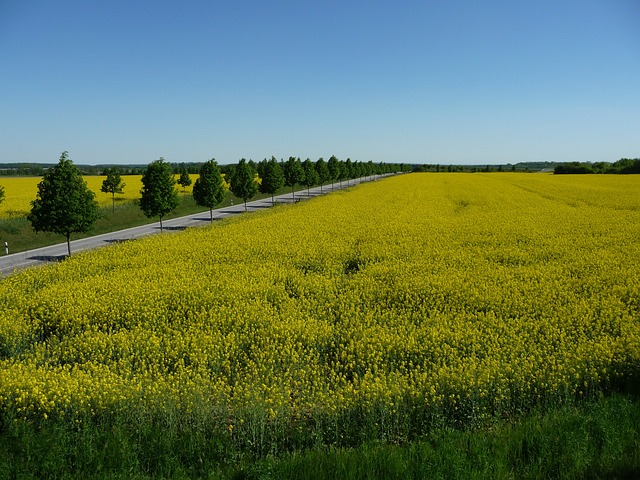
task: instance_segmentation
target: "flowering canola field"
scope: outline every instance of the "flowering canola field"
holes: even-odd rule
[[[55,418],[76,421],[110,414],[142,419],[152,416],[216,425],[220,433],[242,444],[264,447],[300,435],[322,442],[342,442],[365,434],[384,439],[405,439],[436,424],[467,425],[497,416],[511,416],[536,405],[595,395],[640,372],[640,178],[636,176],[557,176],[537,174],[411,174],[367,184],[302,203],[226,220],[205,228],[147,238],[81,254],[56,265],[22,272],[0,280],[0,411],[18,418]]]
[[[0,185],[5,189],[5,199],[0,205],[0,219],[23,217],[31,211],[31,202],[36,198],[38,185],[43,177],[0,177]],[[125,184],[122,194],[115,194],[115,204],[130,202],[139,200],[142,186],[141,175],[122,175],[122,180]],[[100,191],[105,176],[83,176],[83,180],[87,183],[88,188],[96,194],[95,198],[100,207],[112,207],[112,195]],[[198,175],[191,175],[192,185],[185,188],[185,194],[191,194],[193,184]],[[181,194],[183,190],[180,185],[175,186]],[[175,175],[176,180],[180,177]]]

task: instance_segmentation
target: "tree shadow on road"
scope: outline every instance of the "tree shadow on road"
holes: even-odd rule
[[[117,244],[124,243],[132,240],[128,238],[124,238],[122,239],[107,239],[103,241],[106,243],[113,244]]]
[[[62,255],[39,255],[28,257],[29,260],[33,260],[47,262],[60,262],[66,259],[68,257],[67,253]]]
[[[177,231],[183,231],[187,229],[187,227],[185,226],[163,226],[162,230]],[[158,226],[154,228],[157,230],[160,230],[160,226]]]

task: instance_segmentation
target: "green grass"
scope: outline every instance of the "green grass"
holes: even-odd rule
[[[464,431],[446,428],[435,430],[411,443],[400,445],[368,443],[351,448],[340,448],[320,445],[304,451],[287,452],[257,458],[249,452],[237,450],[220,438],[209,425],[188,426],[163,422],[130,423],[122,419],[105,418],[78,425],[59,421],[16,421],[3,416],[0,428],[0,478],[141,478],[288,479],[420,479],[424,478],[483,479],[536,479],[540,478],[595,479],[640,479],[640,405],[638,395],[614,394],[597,400],[532,412],[520,419],[502,420],[474,431]]]
[[[66,241],[64,236],[48,233],[35,233],[26,217],[0,220],[0,255],[4,255],[4,242],[9,243],[9,253],[18,253],[46,246],[62,243]],[[73,234],[70,239],[74,240],[111,232],[128,228],[158,222],[158,218],[146,218],[136,202],[128,202],[118,203],[116,198],[115,212],[112,212],[112,206],[100,209],[100,217],[91,231],[85,234]],[[207,209],[197,206],[191,195],[179,193],[180,202],[177,208],[163,219],[165,220],[207,211]],[[218,208],[228,207],[232,204],[239,205],[244,202],[228,192],[223,202]],[[276,195],[291,193],[290,187],[284,187]],[[251,200],[256,200],[271,197],[268,195],[258,194]],[[307,190],[299,187],[295,191]]]

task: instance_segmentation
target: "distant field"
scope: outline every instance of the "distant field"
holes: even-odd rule
[[[169,236],[156,236],[78,255],[60,264],[16,274],[0,281],[0,414],[20,422],[100,422],[107,418],[120,418],[132,425],[180,425],[185,429],[204,429],[228,450],[263,455],[316,445],[351,445],[374,439],[394,443],[407,442],[439,426],[475,427],[500,418],[514,418],[533,408],[596,398],[640,374],[640,237],[640,176],[558,176],[506,174],[411,174],[384,180],[291,206],[283,206]]]
[[[35,199],[37,192],[37,186],[43,177],[0,177],[0,185],[5,189],[5,199],[0,205],[0,219],[23,217],[27,215],[31,208],[30,202]],[[142,186],[141,175],[121,176],[125,184],[124,193],[115,195],[116,204],[138,200]],[[112,195],[103,193],[100,190],[103,180],[107,177],[101,176],[84,176],[83,178],[89,187],[96,195],[96,200],[100,206],[110,206],[112,202]],[[186,194],[191,194],[193,183],[184,190]],[[190,175],[194,183],[198,175]],[[182,194],[182,187],[177,185],[178,190]]]

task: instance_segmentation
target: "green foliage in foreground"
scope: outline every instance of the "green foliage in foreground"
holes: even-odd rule
[[[500,422],[475,431],[463,431],[445,428],[435,430],[412,443],[401,445],[369,443],[352,448],[329,448],[318,446],[305,451],[289,452],[258,458],[248,452],[235,450],[205,426],[191,427],[166,421],[161,422],[131,423],[124,419],[103,418],[92,422],[73,424],[48,421],[16,421],[7,417],[0,419],[0,478],[150,478],[343,479],[459,478],[463,479],[612,478],[627,479],[640,478],[640,400],[637,393],[604,397],[595,402],[582,402],[545,411],[535,411],[520,420]]]

